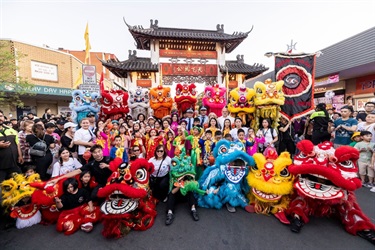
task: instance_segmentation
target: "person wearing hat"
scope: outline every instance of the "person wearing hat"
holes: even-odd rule
[[[354,132],[351,138],[352,142],[348,145],[354,147],[356,144],[362,140],[361,137],[361,132],[357,131],[358,132]]]
[[[341,107],[341,118],[338,119],[334,121],[335,132],[334,147],[337,148],[343,145],[349,145],[351,142],[351,137],[353,134],[357,129],[358,121],[355,119],[350,117],[353,112],[353,110],[351,106],[345,106]]]
[[[204,106],[203,105],[200,109],[200,115],[198,117],[200,120],[200,125],[202,128],[204,124],[208,123],[208,119],[209,119],[207,115],[207,108]]]
[[[330,141],[331,135],[328,131],[329,115],[326,109],[326,104],[322,103],[320,103],[315,107],[315,112],[311,114],[310,119],[313,123],[312,141],[314,145],[318,145],[318,144],[326,141]]]
[[[96,114],[92,112],[90,112],[85,116],[88,118],[89,122],[90,123],[89,128],[91,131],[91,132],[95,133],[94,132],[96,129]]]
[[[78,125],[72,122],[68,122],[63,125],[64,127],[64,132],[62,136],[61,137],[61,146],[67,148],[74,158],[78,158],[77,149],[78,146],[74,144],[73,140],[75,131],[76,131],[77,126]]]
[[[188,116],[184,119],[187,123],[186,129],[188,132],[193,128],[194,120],[193,116],[194,112],[193,109],[189,108],[186,112],[186,116]]]
[[[56,125],[57,127],[54,132],[55,133],[59,135],[61,138],[63,131],[64,133],[64,125],[66,122],[66,121],[62,119],[58,119],[60,120],[57,120]]]

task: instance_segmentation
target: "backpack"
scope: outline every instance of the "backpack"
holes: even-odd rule
[[[45,133],[42,140],[38,138],[38,137],[34,135],[39,141],[32,146],[29,151],[29,153],[31,156],[44,157],[48,148],[46,142],[44,141],[45,135]]]

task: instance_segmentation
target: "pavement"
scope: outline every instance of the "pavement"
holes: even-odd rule
[[[370,249],[375,249],[371,243],[359,237],[348,234],[337,220],[333,218],[311,218],[310,222],[304,226],[299,234],[292,233],[288,227],[280,223],[275,217],[248,213],[238,208],[236,213],[229,213],[224,207],[220,210],[198,208],[200,221],[194,222],[188,210],[187,203],[178,204],[175,213],[176,217],[172,225],[165,227],[165,203],[158,203],[158,214],[154,226],[147,231],[132,231],[126,236],[120,239],[106,239],[101,235],[102,225],[98,223],[90,234],[79,231],[69,237],[57,232],[54,225],[47,226],[37,225],[21,230],[14,228],[0,231],[0,250],[13,249],[21,250],[44,249],[62,250],[87,249],[170,249],[204,249],[233,249],[237,250],[241,249],[262,250],[275,249],[302,250],[333,250],[338,249],[342,250],[353,249],[359,250]],[[375,223],[375,193],[371,193],[367,187],[356,191],[358,201],[364,213]]]

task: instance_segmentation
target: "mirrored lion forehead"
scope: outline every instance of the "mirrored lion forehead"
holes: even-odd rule
[[[217,84],[213,85],[215,86],[206,86],[204,92],[205,94],[202,100],[203,101],[205,105],[212,103],[217,103],[217,104],[221,103],[225,103],[225,99],[224,99],[226,91],[226,88]]]
[[[193,83],[188,84],[186,83],[182,83],[184,84],[179,83],[176,87],[176,97],[180,96],[191,96],[195,98],[196,93],[197,95],[196,89],[196,85]]]
[[[171,169],[171,173],[172,177],[177,177],[186,173],[190,173],[194,175],[196,174],[195,171],[195,169],[191,162],[191,157],[189,156],[187,156],[183,153],[181,153],[180,156],[172,158],[172,160],[171,165],[172,163]]]
[[[145,105],[149,106],[149,90],[145,88],[141,88],[139,87],[136,89],[130,89],[129,92],[129,105],[130,107],[134,107],[143,104],[147,104]]]
[[[249,156],[248,154],[244,152],[244,145],[240,142],[231,142],[227,140],[223,139],[216,144],[213,154],[215,158],[215,164],[218,165],[225,165],[236,160],[242,159],[245,164],[246,165],[250,166],[255,164],[254,161],[253,157]]]
[[[164,87],[160,85],[159,86],[151,89],[150,92],[151,106],[152,108],[153,103],[168,103],[172,104],[173,100],[172,100],[169,87]]]
[[[284,81],[282,81],[272,82],[271,79],[267,79],[264,83],[259,81],[255,83],[254,87],[256,99],[255,97],[255,106],[264,105],[274,104],[279,105],[284,105],[285,99],[284,94],[282,88],[284,84]]]
[[[230,91],[229,98],[228,110],[232,113],[236,113],[242,111],[249,113],[253,113],[255,111],[254,100],[255,93],[254,89],[248,88],[247,89],[244,85],[239,87],[238,87]]]

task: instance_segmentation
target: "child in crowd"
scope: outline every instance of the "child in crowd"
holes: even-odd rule
[[[201,159],[201,148],[199,144],[200,137],[202,128],[197,126],[194,126],[192,130],[193,130],[193,134],[190,135],[186,137],[186,140],[191,142],[190,143],[192,148],[191,151],[191,160],[193,165],[195,166],[200,165],[202,164]],[[200,176],[198,172],[196,172],[197,176]]]
[[[173,146],[175,147],[175,155],[179,156],[181,152],[184,148],[185,150],[185,145],[186,133],[185,128],[183,126],[179,125],[178,128],[177,136],[175,138],[173,142]]]
[[[79,228],[74,229],[69,228],[72,226],[74,226],[81,223],[81,229],[86,232],[90,232],[93,228],[93,222],[96,222],[99,218],[94,214],[95,208],[90,198],[88,191],[82,188],[78,188],[78,181],[74,178],[67,178],[63,183],[63,187],[64,193],[61,197],[61,199],[57,197],[55,198],[56,206],[62,212],[60,215],[56,226],[58,231],[65,232],[65,234],[71,234]],[[87,214],[81,214],[80,208],[86,205],[88,206],[87,210]],[[73,218],[68,221],[67,222],[67,218]],[[70,226],[66,226],[69,221]],[[86,209],[81,209],[84,211]]]
[[[27,165],[23,167],[25,168],[24,169],[25,173],[24,174],[26,178],[27,178],[32,175],[35,174],[36,174],[36,166],[34,165]]]
[[[212,138],[212,132],[209,128],[208,130],[206,130],[204,135],[199,141],[200,146],[202,150],[202,161],[204,169],[209,166],[213,164],[210,163],[210,156],[212,156],[212,152],[215,144]],[[219,132],[221,131],[217,131],[215,132]]]
[[[257,153],[258,149],[258,145],[261,143],[265,143],[265,139],[264,136],[260,135],[260,137],[255,135],[255,132],[253,128],[249,128],[248,133],[249,133],[248,137],[248,141],[252,142],[253,144],[253,146],[248,147],[247,152],[248,154],[252,156],[256,153]]]
[[[224,121],[223,130],[222,128],[223,136],[225,136],[230,133],[230,132],[232,128],[231,120],[229,119],[225,119]]]
[[[248,148],[252,147],[254,144],[255,143],[251,142],[250,141],[245,139],[245,131],[241,128],[240,127],[237,131],[237,135],[238,139],[237,141],[241,142],[244,146],[244,152],[247,152]]]
[[[175,146],[173,144],[174,138],[175,140],[175,135],[173,131],[174,130],[170,130],[167,134],[167,139],[165,145],[166,145],[166,149],[167,155],[171,158],[173,158],[175,155]]]
[[[121,144],[124,149],[124,156],[126,160],[125,162],[128,162],[129,156],[128,151],[131,139],[129,135],[128,131],[125,127],[124,125],[121,125],[119,129],[119,137],[120,135],[122,140]]]
[[[222,139],[222,132],[219,130],[215,132],[214,135],[214,143],[216,143]]]
[[[354,132],[351,138],[352,142],[348,145],[354,147],[356,144],[362,140],[361,137],[360,132]]]
[[[110,133],[111,142],[113,143],[114,139],[119,133],[119,122],[116,120],[112,120],[112,125],[113,125],[111,130]]]
[[[96,133],[97,138],[96,139],[96,144],[101,146],[103,149],[103,156],[109,156],[110,152],[111,138],[110,132],[113,126],[110,122],[110,120],[108,121],[107,119],[106,123],[103,124],[103,126],[98,127]]]
[[[72,156],[68,149],[64,147],[63,147],[59,150],[58,155],[58,162],[57,162],[53,165],[52,176],[53,177],[64,175],[82,167],[82,165],[78,160],[78,159],[72,157]]]
[[[224,138],[225,139],[229,141],[233,141],[233,138],[230,133],[229,133],[225,135]]]
[[[93,179],[89,170],[85,170],[84,172],[83,170],[79,177],[79,183],[78,187],[86,190],[90,194],[90,198],[93,190],[97,185],[97,184]]]
[[[156,129],[151,129],[149,133],[149,138],[146,143],[146,160],[148,160],[154,157],[156,148],[159,145],[163,144],[163,136],[158,136],[157,131]]]
[[[375,143],[371,142],[372,137],[372,133],[369,131],[361,131],[360,134],[362,141],[359,142],[353,147],[359,150],[360,154],[358,161],[359,175],[363,184],[361,184],[365,187],[371,188],[374,187],[374,167],[375,153],[374,155],[375,149]],[[369,181],[368,183],[364,182],[366,181],[366,175],[367,176]]]
[[[120,135],[117,135],[114,139],[114,146],[112,146],[110,153],[110,159],[112,160],[116,158],[117,157],[122,158],[123,162],[127,162],[127,154],[124,149],[122,142],[122,139]]]

